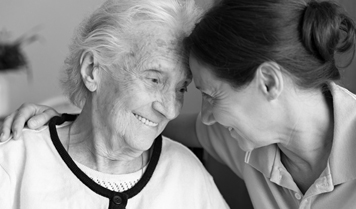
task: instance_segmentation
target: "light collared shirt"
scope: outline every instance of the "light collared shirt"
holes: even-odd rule
[[[241,178],[244,180],[252,202],[255,209],[311,209],[345,209],[356,208],[356,100],[356,96],[347,90],[331,82],[329,89],[333,97],[334,119],[334,135],[332,147],[326,168],[304,195],[299,189],[290,174],[281,162],[280,151],[276,145],[271,145],[256,149],[250,152],[246,152],[240,149],[236,139],[232,138],[228,130],[224,127],[218,124],[207,126],[201,123],[200,116],[198,118],[196,124],[198,138],[203,147],[215,158],[229,167]]]

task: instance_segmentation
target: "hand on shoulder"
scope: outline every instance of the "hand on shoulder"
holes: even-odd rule
[[[20,135],[21,131],[26,124],[30,129],[36,129],[46,124],[49,120],[51,118],[57,115],[60,115],[56,110],[48,106],[29,103],[25,103],[20,106],[16,111],[6,117],[3,122],[1,129],[0,136],[0,142],[7,140],[10,136],[12,132],[13,136],[13,139],[17,139]]]

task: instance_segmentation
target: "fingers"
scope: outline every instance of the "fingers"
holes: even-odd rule
[[[16,112],[13,113],[5,118],[3,123],[2,125],[0,138],[0,142],[3,142],[9,138],[11,133],[11,126],[14,118],[16,114]]]
[[[17,110],[15,114],[15,116],[12,120],[11,129],[14,140],[21,136],[20,135],[21,131],[24,127],[26,123],[26,121],[39,112],[41,112],[40,108],[42,108],[40,106],[35,104],[31,104],[25,103],[26,104],[22,104]]]
[[[55,116],[60,115],[58,112],[51,108],[52,109],[44,109],[43,112],[33,116],[27,122],[27,126],[31,129],[37,129],[47,124],[47,123],[51,118]],[[44,106],[40,108],[49,108],[45,106]]]
[[[26,123],[26,121],[30,119],[29,124],[29,128],[34,129],[38,128],[46,124],[50,118],[56,115],[60,114],[53,109],[47,106],[42,105],[30,104],[22,104],[20,108],[10,115],[5,118],[2,129],[2,134],[0,137],[0,142],[7,140],[10,136],[12,130],[14,140],[21,136],[20,135]]]
[[[18,110],[13,120],[12,127],[11,127],[14,137],[14,139],[17,139],[26,122],[27,120],[28,126],[29,128],[34,129],[41,127],[46,124],[49,120],[51,118],[56,115],[60,115],[52,108],[47,106],[42,105],[30,104],[23,104]]]
[[[13,138],[16,139],[20,136],[21,131],[24,127],[26,123],[27,120],[38,112],[38,106],[34,104],[29,104],[25,103],[24,105],[23,103],[15,113],[15,115],[12,119],[11,127],[10,127],[13,134]]]

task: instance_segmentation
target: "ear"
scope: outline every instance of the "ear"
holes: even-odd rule
[[[89,91],[93,92],[97,89],[98,85],[99,78],[98,77],[98,64],[93,53],[89,51],[84,51],[80,59],[80,70],[83,82]]]
[[[283,75],[281,69],[281,68],[277,63],[273,62],[263,62],[258,68],[256,72],[256,78],[258,82],[258,85],[260,89],[266,97],[269,100],[273,100],[279,97],[283,89]]]

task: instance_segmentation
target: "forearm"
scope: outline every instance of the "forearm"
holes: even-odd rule
[[[198,113],[194,114],[182,114],[180,115],[175,119],[169,122],[162,134],[168,137],[185,145],[185,146],[194,147],[201,147],[201,145],[198,140],[196,133],[195,124]]]

